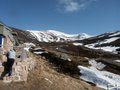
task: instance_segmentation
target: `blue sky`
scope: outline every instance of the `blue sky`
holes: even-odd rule
[[[105,32],[109,32],[113,31],[120,30],[120,0],[0,0],[0,21],[4,22],[7,25],[22,29],[43,30],[52,29],[70,34],[83,33],[91,34],[92,35],[101,34]]]

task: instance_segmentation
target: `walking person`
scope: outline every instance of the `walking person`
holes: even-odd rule
[[[11,76],[12,74],[12,67],[14,63],[16,56],[16,54],[15,49],[11,49],[7,54],[7,64],[6,64],[8,76]]]
[[[5,66],[4,71],[1,76],[0,79],[4,79],[3,78],[7,73],[9,77],[10,76],[12,75],[12,67],[15,61],[16,55],[15,49],[11,49],[6,55],[7,57],[7,61]]]

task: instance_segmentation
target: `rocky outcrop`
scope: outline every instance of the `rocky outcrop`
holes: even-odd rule
[[[35,60],[32,59],[32,58],[28,58],[22,61],[20,60],[16,60],[16,61],[13,66],[13,72],[11,77],[8,77],[7,75],[3,78],[3,82],[7,83],[8,82],[14,82],[27,81],[27,77],[29,72],[30,71],[34,68],[35,64]],[[4,68],[1,64],[0,68],[0,72],[1,74],[4,70]]]

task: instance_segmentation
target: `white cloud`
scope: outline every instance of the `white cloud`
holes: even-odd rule
[[[78,11],[87,7],[87,5],[91,2],[96,1],[98,0],[58,0],[59,5],[59,9],[64,10],[66,12],[73,12]]]
[[[77,2],[70,2],[69,4],[65,6],[65,10],[69,12],[70,10],[70,12],[79,10],[80,6]]]

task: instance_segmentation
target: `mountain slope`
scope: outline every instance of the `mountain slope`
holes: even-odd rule
[[[28,30],[31,34],[32,35],[39,41],[42,42],[58,42],[69,41],[80,40],[90,37],[90,35],[84,34],[86,33],[72,35],[63,33],[58,31],[53,30],[39,31]]]
[[[102,49],[102,50],[116,53],[120,53],[120,31],[113,32],[109,32],[99,35],[93,37],[93,35],[91,38],[91,36],[84,33],[80,34],[75,34],[71,35],[63,33],[58,31],[52,30],[41,31],[27,30],[22,30],[14,28],[11,29],[18,34],[18,38],[20,42],[32,42],[38,44],[40,42],[63,42],[68,41],[66,42],[70,41],[69,42],[73,41],[74,43],[74,45],[82,45],[89,48],[94,49]]]
[[[25,30],[23,30],[16,28],[10,27],[15,34],[16,32],[18,40],[20,43],[29,42],[35,43],[35,44],[39,42],[35,37],[30,34],[31,33]]]
[[[34,56],[34,55],[32,56],[35,61],[36,59],[36,68],[34,68],[34,70],[30,72],[30,74],[28,76],[28,81],[26,82],[16,82],[18,83],[13,82],[9,84],[8,82],[8,84],[4,84],[0,82],[0,90],[103,90],[99,88],[98,88],[87,83],[83,81],[81,81],[79,80],[66,75],[56,72],[53,68],[48,62],[46,59],[46,61],[38,56]]]
[[[109,46],[108,50],[112,50],[110,49],[115,46],[115,50],[119,49],[119,43],[120,33],[119,31],[115,32],[102,34],[97,36],[84,39],[79,38],[79,35],[71,35],[65,34],[57,31],[51,30],[47,30],[49,31],[25,31],[25,33],[22,30],[22,34],[24,33],[24,36],[28,38],[34,37],[34,39],[39,41],[40,42],[54,42],[52,43],[41,43],[40,47],[43,46],[44,49],[55,53],[55,56],[54,54],[51,54],[55,57],[49,57],[51,56],[47,54],[43,54],[40,56],[44,56],[44,59],[46,59],[50,64],[51,65],[55,65],[55,67],[53,66],[52,69],[54,69],[59,72],[57,76],[62,78],[55,78],[56,73],[52,74],[48,71],[51,71],[51,66],[46,70],[47,67],[43,67],[45,64],[42,65],[41,62],[38,63],[40,67],[42,67],[42,69],[37,67],[38,69],[37,71],[33,73],[33,77],[32,75],[29,80],[33,79],[31,87],[32,89],[34,84],[34,90],[37,87],[42,88],[40,87],[46,85],[46,80],[49,84],[48,83],[48,87],[45,87],[44,90],[48,88],[49,87],[49,89],[54,90],[58,89],[60,85],[60,89],[70,90],[70,88],[72,88],[72,90],[75,90],[71,87],[76,87],[75,89],[76,90],[82,88],[82,87],[79,88],[79,86],[83,83],[80,83],[80,85],[77,84],[73,84],[71,86],[71,82],[68,86],[69,81],[71,81],[71,79],[72,78],[68,79],[70,77],[65,78],[60,76],[60,70],[62,70],[62,75],[63,74],[72,76],[71,75],[71,73],[69,71],[75,72],[74,78],[77,78],[75,70],[76,71],[73,67],[74,64],[72,62],[73,62],[78,65],[89,66],[88,64],[88,60],[89,60],[92,58],[100,58],[101,59],[96,59],[97,61],[100,60],[102,61],[99,61],[105,63],[106,67],[105,70],[111,71],[117,73],[118,75],[119,71],[119,70],[116,69],[120,67],[118,66],[116,66],[116,60],[119,59],[120,56],[117,54],[110,53],[106,52],[104,52],[101,50],[94,50],[97,49],[104,49],[104,48]],[[71,42],[67,43],[63,41],[75,41],[73,40],[77,40],[76,42],[82,45],[80,46],[76,46],[71,44]],[[49,86],[50,83],[51,86],[54,81],[57,86],[54,85],[53,87]],[[66,83],[62,83],[66,81],[67,78],[67,86],[69,87],[63,87],[66,86]],[[86,89],[87,85],[84,86],[82,90]],[[72,67],[66,67],[67,65],[72,66]],[[73,80],[73,83],[76,83],[77,82],[75,79],[75,82]],[[70,60],[68,61],[66,61],[66,58]],[[56,60],[56,55],[58,55],[57,59]],[[62,69],[65,69],[66,72],[63,72],[64,70]],[[61,63],[62,58],[64,62],[62,62]],[[42,77],[42,73],[41,71],[43,71],[43,75]],[[34,76],[37,76],[37,78],[34,78]],[[66,64],[68,63],[66,62],[69,62],[71,63]],[[23,38],[24,40],[24,37],[20,37]],[[44,55],[45,55],[47,56],[45,57]],[[66,73],[67,71],[69,73]],[[36,84],[39,83],[39,85]],[[84,33],[83,36],[85,35]],[[38,57],[37,59],[39,60]],[[97,80],[96,77],[95,79]],[[76,86],[78,85],[78,87],[77,87]],[[46,48],[45,46],[46,44]],[[59,60],[60,62],[58,62]],[[89,81],[88,83],[90,83]],[[95,90],[97,90],[96,88]],[[26,35],[27,34],[29,35]],[[117,41],[119,42],[116,42]],[[66,55],[68,56],[65,56]],[[105,58],[107,59],[104,59]],[[63,82],[60,82],[61,81]]]
[[[97,36],[82,40],[77,41],[75,42],[79,43],[78,45],[81,45],[79,44],[84,45],[86,47],[94,49],[102,49],[106,51],[113,52],[117,53],[116,52],[116,51],[120,51],[119,48],[120,50],[120,31],[115,31],[117,32],[111,32],[102,34]],[[75,44],[77,45],[76,43]]]
[[[10,27],[13,31],[17,33],[19,41],[22,42],[31,42],[35,43],[44,42],[61,42],[68,41],[81,40],[91,37],[91,36],[84,33],[78,34],[65,34],[65,33],[53,30],[37,30],[39,31],[31,30],[23,30],[11,27]]]

